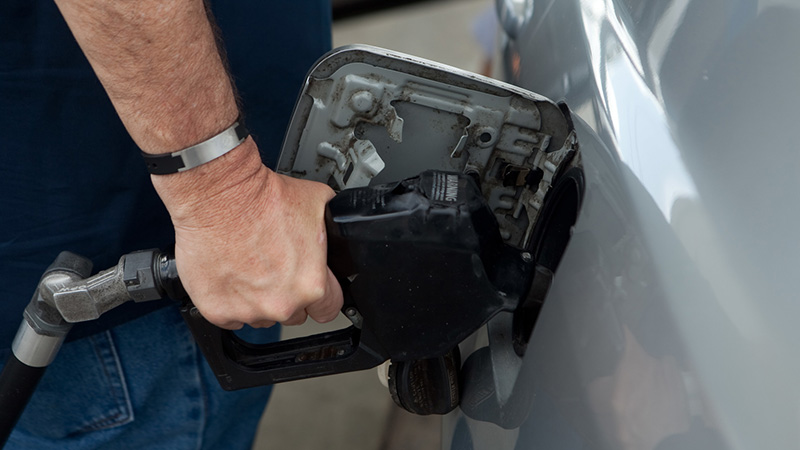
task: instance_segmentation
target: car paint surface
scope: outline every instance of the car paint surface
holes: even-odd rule
[[[524,357],[518,365],[503,370],[494,362],[495,405],[487,410],[455,413],[445,420],[444,449],[661,449],[680,448],[781,449],[800,448],[800,372],[799,288],[800,154],[796,140],[800,100],[800,4],[791,1],[705,0],[537,0],[531,18],[504,50],[508,81],[570,106],[581,148],[586,185],[580,215]],[[524,411],[513,421],[502,422],[503,410]],[[486,388],[465,378],[465,392]],[[495,340],[490,351],[501,353],[503,344]],[[471,347],[487,346],[479,336]]]

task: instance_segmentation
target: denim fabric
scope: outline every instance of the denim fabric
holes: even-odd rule
[[[8,449],[250,449],[257,424],[271,391],[270,386],[231,392],[222,391],[175,307],[168,307],[104,332],[66,344],[48,369],[7,444]],[[278,327],[266,330],[251,330],[244,337],[252,341],[278,337]]]

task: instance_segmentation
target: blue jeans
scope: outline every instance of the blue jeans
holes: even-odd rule
[[[271,391],[270,386],[231,392],[222,391],[175,307],[167,307],[110,330],[66,344],[43,377],[33,397],[8,441],[7,449],[232,449],[250,449],[256,428]],[[279,329],[249,331],[270,334],[277,340]]]

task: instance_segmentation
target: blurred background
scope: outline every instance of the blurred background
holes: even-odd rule
[[[277,385],[260,425],[253,450],[434,450],[440,448],[440,418],[435,416],[422,417],[409,414],[395,406],[387,389],[380,384],[375,369]],[[492,46],[494,0],[334,0],[333,47],[356,43],[369,44],[415,55],[474,72],[485,72],[487,52]],[[334,323],[323,326],[311,322],[299,327],[284,327],[283,339],[318,333],[325,330],[345,328],[351,323],[341,316]]]

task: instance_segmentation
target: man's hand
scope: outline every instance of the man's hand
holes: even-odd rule
[[[325,205],[334,192],[323,184],[295,179],[273,173],[263,166],[258,158],[247,158],[241,162],[241,154],[233,154],[231,158],[210,163],[206,173],[194,174],[187,172],[174,177],[227,178],[218,182],[222,188],[200,196],[182,195],[178,203],[165,196],[165,201],[171,213],[176,232],[176,257],[179,274],[194,303],[208,320],[222,327],[232,329],[241,327],[243,323],[263,327],[279,322],[290,325],[302,324],[308,315],[318,322],[326,322],[335,318],[342,304],[342,292],[335,278],[328,268],[326,254],[327,242],[324,221]],[[242,165],[253,164],[253,170],[246,178],[230,180],[229,169],[240,174]],[[154,182],[160,191],[170,182],[183,183],[187,181],[154,176]],[[246,152],[251,143],[247,142],[237,152]],[[228,167],[234,161],[237,168]]]
[[[176,232],[176,254],[178,270],[185,287],[202,314],[214,324],[227,328],[238,328],[244,323],[265,327],[277,321],[289,324],[302,323],[308,315],[321,322],[334,318],[342,302],[341,289],[326,266],[326,237],[323,220],[324,206],[333,193],[326,185],[290,179],[270,172],[261,162],[255,143],[249,138],[236,149],[200,167],[176,174],[152,176],[153,184],[170,212]],[[239,115],[233,88],[221,58],[203,0],[55,0],[131,136],[144,152],[156,154],[172,152],[197,144],[229,127]]]

